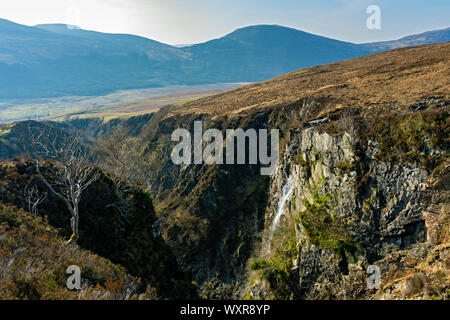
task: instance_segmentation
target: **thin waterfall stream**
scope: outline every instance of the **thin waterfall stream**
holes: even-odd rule
[[[277,207],[277,211],[270,227],[267,248],[267,252],[270,253],[271,251],[271,243],[273,239],[273,235],[280,221],[281,217],[284,213],[285,211],[286,203],[291,199],[293,192],[294,189],[293,180],[292,176],[289,176],[288,180],[282,189],[282,195],[279,200],[278,203]]]

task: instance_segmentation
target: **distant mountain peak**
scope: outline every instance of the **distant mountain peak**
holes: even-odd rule
[[[337,43],[352,45],[357,45],[350,42],[342,41],[307,32],[305,31],[290,27],[274,24],[261,24],[259,25],[253,25],[239,28],[223,37],[220,39],[231,39],[257,41],[263,42],[270,41],[280,42],[284,41],[288,43],[292,41],[330,41]]]
[[[301,30],[289,27],[279,25],[275,24],[269,25],[271,24],[261,24],[257,25],[251,25],[244,27],[239,28],[229,34],[230,35],[234,34],[238,34],[254,32],[293,32],[306,34],[313,35],[313,34],[308,33]]]

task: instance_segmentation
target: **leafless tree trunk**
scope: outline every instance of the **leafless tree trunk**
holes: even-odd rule
[[[100,174],[92,165],[93,155],[83,146],[81,134],[70,136],[60,130],[55,129],[46,129],[36,134],[30,126],[29,128],[30,138],[34,151],[34,164],[39,177],[51,192],[65,203],[71,214],[71,223],[72,235],[68,243],[77,241],[79,234],[79,205],[83,191],[99,178]],[[48,159],[52,160],[52,164],[45,169],[49,169],[56,179],[52,180],[48,179],[42,172],[41,163],[42,159]],[[52,132],[52,130],[57,130],[58,132]]]
[[[24,195],[23,199],[27,202],[28,207],[28,211],[34,215],[36,217],[38,214],[38,206],[47,199],[47,196],[40,193],[38,189],[34,184],[32,187],[28,186],[24,189]]]
[[[145,185],[148,180],[146,177],[147,173],[146,160],[143,151],[144,143],[141,139],[129,136],[128,132],[122,127],[115,130],[111,135],[98,141],[96,151],[100,156],[100,167],[106,171],[116,175],[110,178],[114,181],[114,192],[117,198],[117,201],[106,206],[116,208],[122,217],[128,221],[126,214],[131,208],[131,202],[129,198],[129,194],[132,190],[131,184]]]
[[[130,137],[127,131],[123,127],[119,127],[108,137],[98,141],[96,151],[100,156],[101,160],[99,165],[107,171],[116,174],[123,183],[125,181],[134,184],[145,185],[147,181],[147,161],[143,151],[145,144],[140,138],[134,137]]]

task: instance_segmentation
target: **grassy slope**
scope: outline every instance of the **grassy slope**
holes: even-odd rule
[[[195,296],[195,288],[191,286],[189,279],[180,269],[172,253],[159,234],[152,200],[147,193],[143,192],[138,188],[132,188],[124,195],[128,202],[129,209],[124,217],[116,208],[107,206],[118,201],[113,191],[112,180],[103,174],[99,180],[88,188],[84,193],[80,205],[80,238],[77,243],[81,248],[90,250],[120,266],[128,273],[142,280],[140,286],[136,288],[136,292],[143,293],[148,285],[154,288],[157,296],[164,298],[186,298]],[[47,194],[47,200],[39,206],[39,215],[47,217],[49,224],[59,229],[59,234],[67,239],[70,232],[68,210],[62,202],[49,193],[38,177],[32,165],[26,161],[16,160],[12,162],[0,162],[0,201],[8,205],[15,205],[24,209],[28,207],[24,199],[23,189],[28,185],[36,185],[42,194]],[[51,259],[46,259],[39,268],[50,270],[58,267],[58,263],[52,264]],[[53,178],[48,168],[51,164],[47,162],[44,166],[44,173],[51,182]],[[16,232],[27,226],[17,222],[12,227],[11,231]],[[22,250],[21,237],[19,233],[14,240],[19,243],[14,249]],[[17,272],[27,272],[26,264],[18,267]],[[62,258],[66,257],[61,246],[59,252]],[[25,216],[23,211],[17,210],[18,214]],[[38,220],[29,220],[33,223],[37,225]],[[49,225],[45,224],[43,228]]]
[[[115,299],[138,298],[137,291],[140,284],[138,279],[127,274],[123,267],[116,265],[105,259],[91,252],[72,246],[65,245],[57,230],[40,217],[34,217],[29,213],[16,207],[4,205],[0,201],[0,299]],[[68,290],[66,286],[67,277],[66,270],[69,265],[78,265],[82,271],[82,291]],[[127,288],[131,290],[127,296]]]
[[[271,108],[283,107],[304,99],[324,99],[329,103],[329,108],[322,108],[322,113],[348,105],[363,107],[367,110],[395,106],[409,106],[421,99],[432,95],[449,97],[450,87],[450,42],[398,49],[345,61],[299,70],[271,80],[242,87],[216,96],[204,98],[187,104],[175,114],[208,114],[214,116],[231,115]]]

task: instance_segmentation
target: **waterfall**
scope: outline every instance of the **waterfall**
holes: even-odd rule
[[[282,189],[282,195],[279,200],[278,203],[277,207],[277,211],[270,227],[267,248],[267,252],[270,253],[271,249],[271,244],[273,237],[273,235],[277,227],[282,215],[284,214],[285,210],[286,203],[289,201],[292,196],[294,188],[292,176],[290,176],[285,184]]]

